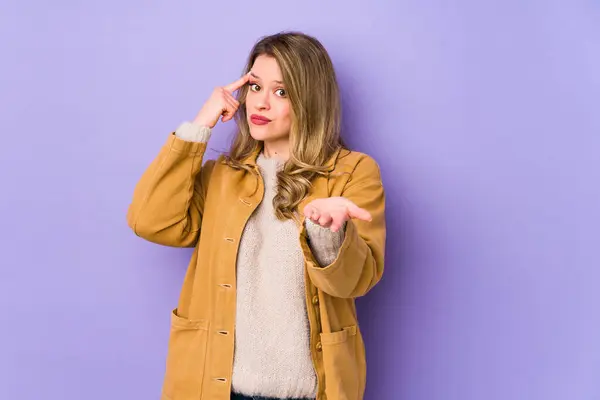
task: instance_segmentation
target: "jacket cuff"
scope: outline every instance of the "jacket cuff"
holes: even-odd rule
[[[318,266],[316,259],[309,246],[306,230],[304,223],[300,235],[300,242],[307,265],[308,274],[311,280],[316,287],[332,296],[344,298],[351,296],[355,290],[370,251],[366,243],[360,237],[356,227],[352,220],[347,222],[344,240],[335,260],[330,264],[324,267]]]

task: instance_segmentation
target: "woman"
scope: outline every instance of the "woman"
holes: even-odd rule
[[[136,186],[127,221],[136,234],[155,243],[179,247],[195,247],[177,306],[173,311],[162,400],[286,399],[351,400],[363,398],[366,375],[364,345],[357,321],[354,298],[364,295],[382,278],[385,240],[384,193],[377,164],[368,156],[345,149],[340,138],[340,99],[333,66],[327,52],[315,38],[299,33],[281,33],[261,39],[252,49],[243,77],[227,86],[216,88],[192,122],[184,122],[171,136]],[[228,154],[202,163],[211,130],[220,119],[224,122],[236,118],[238,131]]]

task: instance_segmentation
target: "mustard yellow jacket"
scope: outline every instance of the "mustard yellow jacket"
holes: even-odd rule
[[[244,163],[253,167],[254,173],[236,170],[223,163],[223,158],[208,161],[202,166],[206,144],[183,141],[172,133],[159,153],[136,185],[127,216],[128,223],[136,235],[155,243],[177,247],[195,247],[185,278],[178,303],[171,316],[171,327],[161,400],[229,400],[233,365],[236,298],[236,259],[240,240],[245,224],[262,199],[264,190],[263,183],[255,162],[258,152],[247,158]],[[336,260],[325,268],[318,265],[308,245],[304,224],[299,222],[299,240],[305,256],[306,299],[310,328],[311,352],[318,381],[317,400],[363,400],[366,380],[365,348],[357,320],[354,298],[364,295],[380,280],[384,266],[385,229],[384,212],[384,192],[378,166],[372,158],[360,153],[339,149],[327,164],[329,175],[315,178],[311,192],[299,207],[300,211],[312,199],[342,196],[371,212],[372,222],[353,220],[347,222],[345,238]]]

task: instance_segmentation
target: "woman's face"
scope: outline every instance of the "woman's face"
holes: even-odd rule
[[[292,109],[283,82],[281,71],[276,60],[270,56],[260,55],[256,59],[251,69],[251,76],[249,80],[249,86],[246,98],[246,110],[251,136],[256,140],[268,142],[284,141],[288,140],[292,121]]]

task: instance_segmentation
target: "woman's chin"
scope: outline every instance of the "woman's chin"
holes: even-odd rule
[[[269,140],[270,135],[268,134],[267,130],[261,129],[251,128],[250,130],[250,134],[252,138],[256,140],[261,141]]]
[[[274,142],[283,140],[289,137],[289,133],[282,133],[269,127],[263,126],[254,126],[250,125],[250,135],[254,140],[266,142]]]

